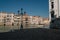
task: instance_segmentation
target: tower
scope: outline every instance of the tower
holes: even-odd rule
[[[60,15],[60,0],[49,0],[49,19],[50,21],[56,19],[54,18],[58,18]]]
[[[60,27],[60,0],[49,0],[49,16],[50,24],[50,28],[51,28],[55,29]]]

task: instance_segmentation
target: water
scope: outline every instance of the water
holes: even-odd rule
[[[7,32],[11,30],[12,30],[20,29],[20,26],[0,26],[0,32]],[[24,28],[22,29],[33,28],[45,28],[49,29],[49,25],[45,26],[47,25],[26,25],[22,27]]]

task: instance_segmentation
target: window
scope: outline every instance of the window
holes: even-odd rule
[[[7,15],[7,17],[11,17],[11,15]]]
[[[6,16],[9,17],[9,15]]]
[[[7,18],[7,20],[12,20],[8,18]]]
[[[51,7],[53,10],[54,6],[54,2],[51,2]]]

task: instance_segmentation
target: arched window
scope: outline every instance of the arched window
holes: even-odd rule
[[[54,6],[54,2],[51,2],[51,7],[53,10]]]

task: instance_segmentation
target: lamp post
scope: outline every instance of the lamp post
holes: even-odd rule
[[[23,8],[21,8],[21,29],[23,29]]]

